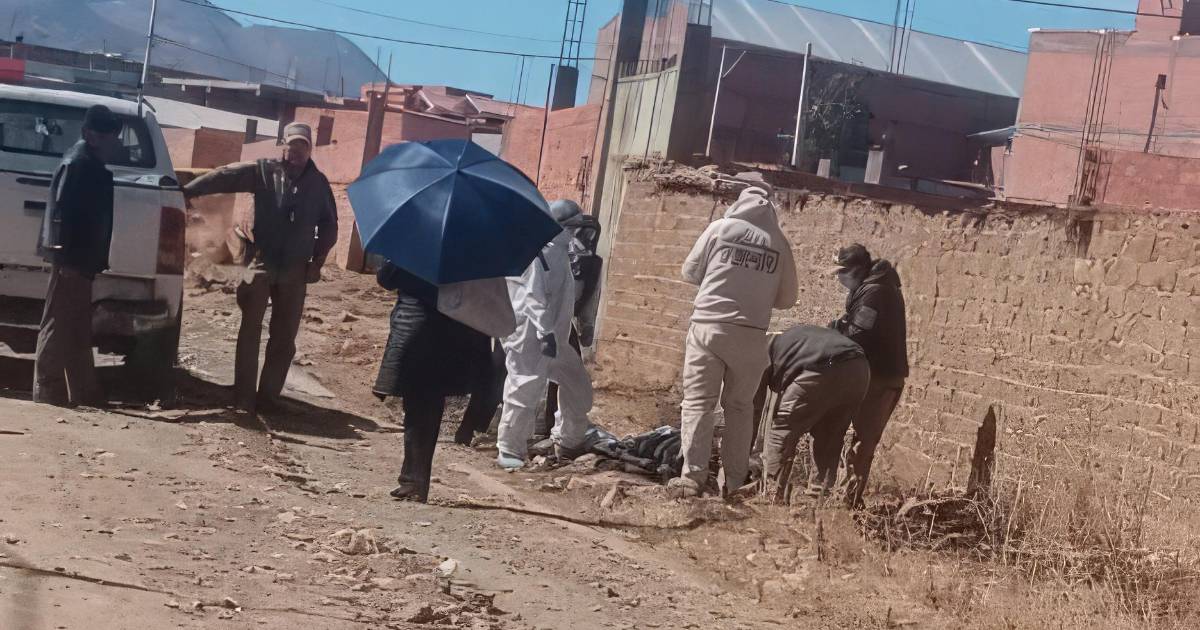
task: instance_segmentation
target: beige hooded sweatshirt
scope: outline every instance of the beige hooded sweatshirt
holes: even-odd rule
[[[694,311],[690,321],[697,323],[724,323],[765,330],[769,327],[772,308],[783,309],[794,305],[798,297],[798,280],[791,246],[779,227],[776,211],[764,188],[750,187],[743,191],[738,199],[727,211],[724,217],[710,224],[693,247],[682,268],[682,279],[700,287],[694,303]]]

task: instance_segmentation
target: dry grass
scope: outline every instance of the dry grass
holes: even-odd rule
[[[1161,538],[1149,525],[1149,492],[1132,493],[1109,487],[1099,492],[1096,480],[1086,479],[1078,483],[1060,481],[1048,486],[1018,482],[999,485],[990,496],[968,496],[962,491],[946,490],[888,500],[857,516],[861,530],[890,551],[913,548],[935,551],[955,551],[981,561],[997,563],[1017,570],[1033,585],[1052,581],[1073,588],[1085,587],[1099,594],[1107,614],[1132,618],[1152,627],[1198,627],[1200,619],[1200,552],[1192,540]]]

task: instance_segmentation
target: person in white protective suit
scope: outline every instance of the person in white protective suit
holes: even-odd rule
[[[539,401],[544,400],[550,380],[558,385],[558,409],[552,434],[558,456],[569,458],[583,454],[590,425],[588,416],[593,404],[593,390],[591,380],[579,354],[568,342],[577,294],[577,288],[568,253],[573,236],[565,229],[549,243],[521,276],[508,278],[509,293],[517,321],[516,331],[504,340],[508,375],[504,387],[504,405],[498,429],[498,464],[505,469],[522,467],[528,454],[528,443],[533,434]],[[551,211],[557,221],[564,222],[580,213],[579,205],[568,201],[557,201],[551,204]]]

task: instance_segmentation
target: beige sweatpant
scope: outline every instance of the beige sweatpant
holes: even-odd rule
[[[725,489],[732,492],[745,483],[748,471],[748,461],[753,439],[753,399],[768,363],[768,341],[764,331],[730,324],[693,323],[687,336],[683,377],[683,400],[681,417],[684,458],[683,475],[703,486],[707,481],[712,445],[716,406],[719,401],[724,411],[725,427],[721,445],[721,457]]]

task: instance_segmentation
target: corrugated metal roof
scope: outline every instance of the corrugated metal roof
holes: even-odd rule
[[[892,46],[893,28],[891,24],[884,24],[767,0],[724,0],[714,3],[712,25],[713,37],[796,53],[803,53],[806,43],[812,42],[814,57],[886,71]],[[901,74],[939,83],[1000,95],[1019,98],[1023,88],[1027,59],[1024,53],[917,31],[913,31]]]
[[[155,44],[151,65],[231,80],[271,84],[301,91],[357,97],[361,85],[381,78],[384,74],[359,47],[344,37],[330,32],[252,24],[244,26],[216,8],[174,0],[160,0],[155,34],[164,40]],[[143,57],[150,6],[147,0],[0,0],[0,38],[11,41],[21,35],[26,43],[83,52],[119,53],[125,60],[140,62]]]

